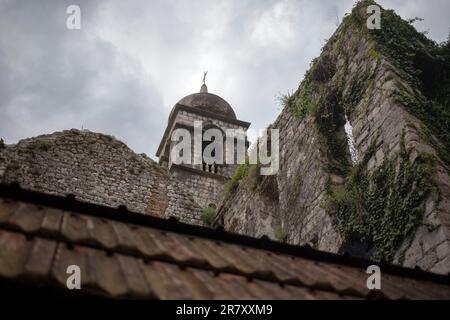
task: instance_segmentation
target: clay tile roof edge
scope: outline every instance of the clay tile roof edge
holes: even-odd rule
[[[4,198],[31,203],[74,212],[81,214],[110,220],[168,231],[237,245],[299,257],[322,262],[366,269],[370,265],[376,264],[385,272],[389,274],[421,280],[431,281],[441,284],[450,285],[450,276],[440,275],[427,272],[417,268],[411,269],[393,265],[383,262],[375,262],[365,259],[314,250],[308,245],[303,246],[291,245],[273,241],[265,237],[260,239],[227,232],[220,228],[215,229],[182,223],[173,218],[165,219],[130,211],[124,205],[117,208],[79,201],[74,195],[59,196],[23,189],[17,184],[0,184],[0,198]]]

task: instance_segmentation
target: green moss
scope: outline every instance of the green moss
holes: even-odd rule
[[[391,11],[385,10],[383,17],[385,21],[385,27],[372,35],[382,51],[389,56],[401,73],[401,77],[406,80],[414,93],[410,93],[404,86],[398,85],[392,95],[396,102],[405,106],[407,110],[420,119],[434,136],[439,139],[445,148],[437,148],[440,158],[449,164],[450,152],[450,49],[447,43],[439,45],[428,39],[421,33],[417,32],[410,24],[403,20]]]
[[[421,223],[425,201],[434,189],[431,179],[436,158],[428,154],[421,154],[412,163],[402,140],[400,153],[387,159],[370,174],[366,166],[376,151],[375,139],[358,165],[352,168],[343,127],[345,120],[344,115],[350,116],[358,104],[373,93],[375,78],[383,57],[394,65],[393,72],[400,81],[395,82],[392,98],[425,124],[419,131],[437,151],[440,159],[450,165],[450,120],[449,95],[450,45],[438,45],[424,36],[392,11],[382,9],[382,26],[380,30],[370,30],[366,28],[367,6],[376,3],[371,0],[358,2],[350,15],[346,16],[334,41],[339,53],[345,60],[336,80],[328,82],[336,72],[324,72],[329,64],[328,60],[315,59],[298,90],[286,99],[286,104],[297,118],[312,117],[322,140],[318,145],[323,145],[328,159],[326,168],[329,173],[347,177],[347,181],[343,187],[333,186],[330,178],[327,184],[327,191],[330,196],[329,210],[335,210],[339,229],[346,241],[358,241],[370,243],[374,250],[376,259],[390,261],[400,245]],[[370,49],[363,59],[368,60],[367,65],[376,60],[376,67],[364,70],[350,80],[348,88],[344,91],[348,74],[349,57],[354,55],[359,45],[357,35],[352,43],[345,43],[347,33],[358,34],[369,41]],[[289,205],[294,204],[296,197],[294,193],[288,200]],[[346,53],[341,52],[346,45]]]
[[[373,49],[371,49],[369,53],[372,58],[378,60],[379,60],[381,56],[380,54],[377,50]]]
[[[282,106],[285,107],[292,108],[295,102],[295,97],[293,93],[289,92],[287,94],[283,94],[278,97],[278,99]]]
[[[428,133],[432,134],[442,143],[443,147],[438,146],[439,157],[449,165],[450,155],[450,47],[449,42],[439,44],[427,38],[423,33],[419,32],[411,25],[411,21],[405,21],[392,10],[386,10],[380,6],[382,17],[381,28],[377,30],[368,30],[365,25],[366,7],[371,4],[375,4],[375,1],[362,1],[357,3],[351,14],[343,20],[345,28],[352,26],[355,32],[363,32],[368,39],[375,45],[375,49],[371,50],[370,54],[378,59],[383,54],[395,67],[394,71],[412,90],[407,89],[398,81],[395,91],[391,93],[396,103],[404,105],[409,112],[421,120],[427,128]],[[350,97],[350,100],[357,100]]]
[[[347,116],[350,116],[354,109],[360,102],[364,97],[367,90],[370,86],[369,83],[373,78],[375,72],[371,73],[367,71],[368,72],[363,72],[352,78],[350,83],[349,88],[346,93],[342,98],[343,104],[344,109]]]
[[[204,208],[202,214],[202,219],[205,224],[210,225],[211,225],[214,219],[216,213],[216,209],[211,206],[207,206],[209,207]]]
[[[448,105],[448,101],[444,104],[440,103],[436,100],[430,100],[420,94],[412,95],[407,91],[399,87],[391,93],[395,102],[404,106],[423,122],[425,126],[423,127],[421,136],[429,143],[434,146],[440,158],[448,165],[450,164],[450,109]],[[442,145],[437,144],[431,137],[431,134],[438,139]]]
[[[104,134],[103,137],[106,141],[111,142],[115,140],[115,137],[111,135],[107,134]]]
[[[49,141],[45,140],[38,140],[33,142],[27,146],[27,151],[31,153],[33,153],[36,151],[49,151],[51,147],[51,143]]]
[[[226,189],[229,194],[230,194],[234,193],[237,189],[239,185],[240,182],[245,175],[246,177],[248,166],[247,168],[247,164],[242,164],[240,165],[239,165],[234,174],[231,178],[226,184]]]
[[[237,189],[241,182],[241,181],[246,180],[252,188],[256,187],[260,180],[259,170],[260,168],[259,164],[250,164],[247,158],[246,163],[239,165],[234,174],[231,178],[226,184],[226,189],[229,194],[233,194]]]
[[[313,116],[317,112],[318,108],[318,103],[314,99],[314,94],[320,92],[321,88],[318,84],[311,80],[311,79],[308,75],[303,82],[301,87],[296,93],[291,95],[290,97],[288,106],[290,107],[292,113],[295,117],[299,119],[303,119],[307,116]]]
[[[345,120],[343,107],[341,103],[341,93],[336,90],[330,90],[327,95],[323,98],[319,108],[315,115],[315,120],[316,126],[326,145],[327,165],[327,172],[334,174],[343,175],[347,174],[351,166],[350,157],[347,144],[347,138],[344,130]]]
[[[287,231],[282,228],[283,227],[279,227],[275,229],[274,233],[275,239],[279,241],[279,242],[286,243],[288,239],[288,235]]]
[[[321,55],[319,59],[314,59],[310,71],[310,78],[314,81],[321,83],[327,82],[332,79],[336,72],[336,67],[335,62],[331,56],[325,53],[326,54]]]
[[[410,155],[405,149],[402,141],[401,153],[397,156],[385,161],[370,174],[366,173],[366,164],[375,152],[375,142],[372,143],[371,147],[360,164],[354,169],[345,186],[334,191],[332,200],[336,209],[338,229],[345,240],[349,242],[357,242],[370,243],[375,250],[374,259],[378,260],[391,261],[396,251],[405,239],[413,233],[421,222],[425,206],[425,201],[434,187],[431,180],[435,159],[432,155],[426,154],[419,155],[412,164],[409,160]]]

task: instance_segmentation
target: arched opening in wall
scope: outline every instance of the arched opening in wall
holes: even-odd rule
[[[349,120],[348,119],[347,115],[345,115],[345,120],[346,122],[344,126],[345,132],[347,136],[348,147],[350,153],[353,166],[357,165],[359,161],[358,153],[355,145],[355,141],[353,135],[353,128]]]
[[[324,140],[326,146],[327,158],[327,172],[343,177],[348,174],[352,166],[352,162],[349,143],[346,131],[345,132],[346,117],[343,105],[342,104],[342,95],[336,90],[330,90],[325,96],[321,102],[317,111],[315,114],[315,119],[318,129]]]
[[[208,172],[216,174],[220,174],[222,171],[223,157],[225,153],[224,146],[225,148],[225,134],[223,130],[219,127],[211,123],[204,125],[202,135],[202,171]],[[218,158],[217,160],[209,161],[205,161],[205,150],[208,146],[216,143],[216,139],[222,137],[222,141],[218,142],[222,144],[222,150],[218,150],[217,151],[215,147],[207,156],[213,159]],[[220,133],[219,137],[214,136],[209,140],[205,138],[205,133],[210,129],[215,129],[218,134]]]

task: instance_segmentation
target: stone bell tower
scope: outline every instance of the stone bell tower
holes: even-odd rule
[[[202,208],[209,206],[215,207],[218,203],[223,192],[225,183],[233,174],[237,166],[236,164],[215,164],[207,164],[204,162],[201,164],[176,164],[172,162],[170,158],[171,150],[174,144],[171,140],[172,134],[175,129],[180,128],[187,129],[194,137],[194,121],[201,121],[203,131],[212,128],[222,130],[224,138],[226,129],[239,129],[246,131],[251,123],[238,120],[233,109],[228,102],[216,95],[208,92],[208,89],[204,81],[199,92],[189,95],[183,98],[175,104],[169,116],[168,123],[156,154],[159,159],[160,165],[167,168],[172,176],[178,180],[192,195],[195,202]],[[206,141],[202,141],[204,146]]]

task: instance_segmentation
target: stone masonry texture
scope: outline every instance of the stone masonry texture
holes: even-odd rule
[[[246,180],[242,179],[238,188],[232,195],[228,195],[221,207],[217,221],[223,224],[225,229],[259,237],[264,235],[294,244],[308,244],[318,249],[337,253],[343,251],[346,240],[339,230],[335,206],[331,200],[330,190],[338,190],[350,179],[352,170],[349,151],[339,166],[351,166],[346,170],[331,170],[337,163],[330,155],[330,147],[320,130],[319,116],[321,105],[328,103],[333,106],[330,117],[334,117],[333,138],[346,141],[342,137],[345,114],[351,126],[359,161],[366,157],[360,171],[369,175],[390,161],[396,163],[397,175],[399,171],[399,153],[404,145],[410,164],[415,165],[421,155],[436,159],[431,179],[434,190],[414,209],[423,212],[417,227],[398,247],[392,262],[433,272],[447,274],[450,270],[450,186],[449,165],[439,152],[442,147],[441,143],[433,136],[424,137],[422,130],[426,124],[404,103],[395,99],[394,93],[399,90],[407,90],[412,97],[420,96],[420,91],[411,89],[408,76],[401,71],[391,56],[383,52],[375,39],[350,20],[357,20],[370,1],[363,1],[339,28],[324,47],[320,56],[311,63],[311,68],[297,91],[290,97],[286,97],[287,103],[272,127],[280,130],[280,170],[276,177],[279,192],[275,199],[263,201],[254,188],[249,188]],[[401,24],[399,17],[389,13],[395,23]],[[348,97],[353,97],[353,104],[348,108]],[[307,90],[313,83],[315,90]],[[301,108],[307,111],[299,116]],[[427,45],[423,43],[418,42],[418,47]],[[270,212],[269,216],[257,213]],[[366,252],[365,256],[371,258],[370,252]],[[356,98],[354,93],[361,86]],[[341,106],[343,110],[337,110],[337,106]]]
[[[123,204],[130,210],[158,216],[174,216],[185,222],[192,223],[198,220],[201,210],[193,201],[189,194],[185,194],[183,186],[177,181],[171,178],[166,171],[155,162],[143,154],[136,154],[121,142],[110,136],[85,130],[81,131],[73,129],[65,131],[22,140],[17,145],[8,145],[0,151],[0,178],[2,183],[18,183],[24,188],[60,195],[73,194],[78,200],[115,207]]]

